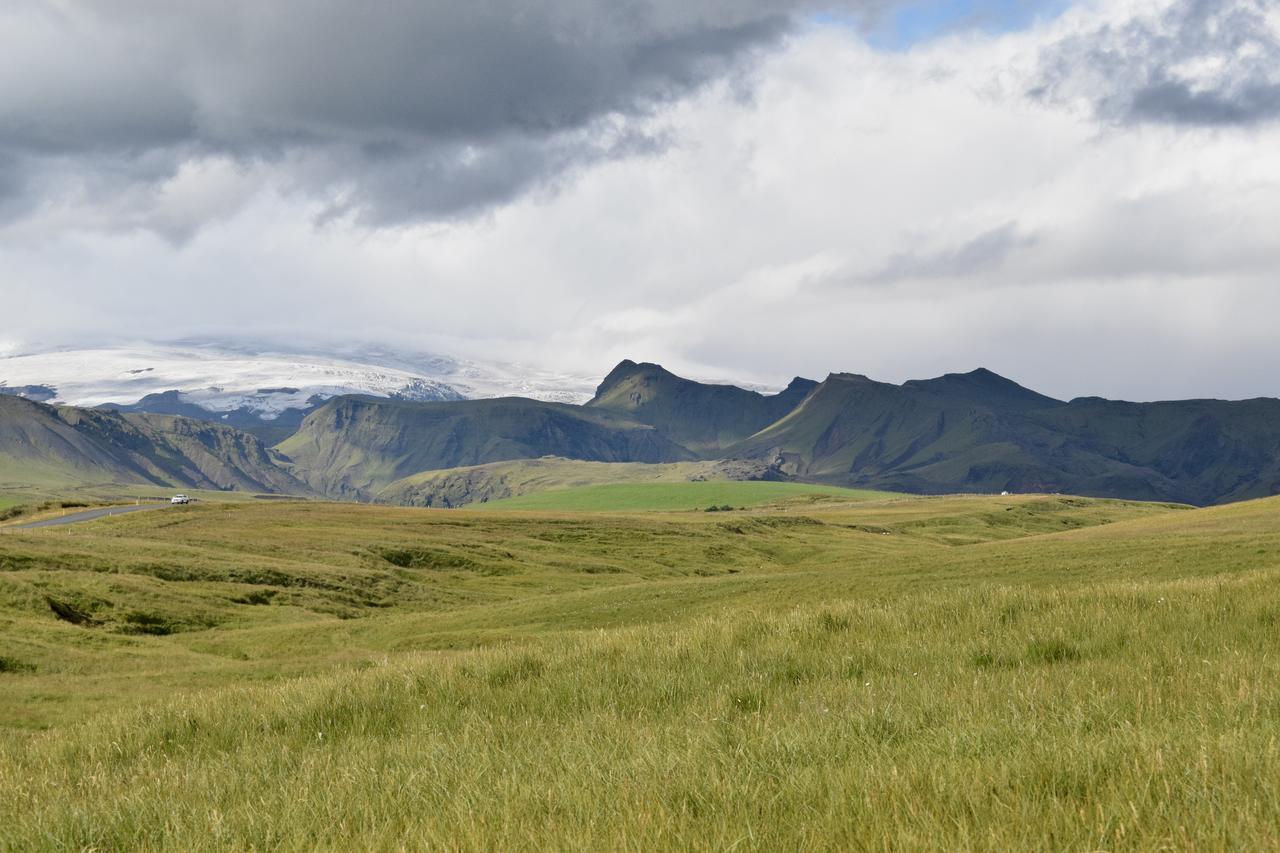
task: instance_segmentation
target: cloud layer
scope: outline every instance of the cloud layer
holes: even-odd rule
[[[181,17],[159,4],[131,0],[117,26],[72,3],[6,6],[1,32],[22,32],[27,72],[22,87],[0,83],[0,285],[8,311],[0,338],[51,342],[235,334],[287,340],[376,341],[602,373],[621,357],[654,359],[695,374],[771,382],[845,369],[896,381],[984,365],[1057,396],[1279,396],[1271,318],[1279,311],[1280,129],[1263,96],[1275,70],[1277,15],[1257,0],[1133,0],[1079,5],[1054,20],[1002,35],[960,31],[894,53],[873,49],[858,30],[827,19],[799,20],[794,3],[474,4],[461,13],[431,4],[385,4],[387,21],[353,20],[336,4],[190,4]],[[1171,82],[1202,103],[1232,104],[1224,121],[1155,97]]]
[[[651,148],[658,142],[633,125],[634,121],[736,70],[754,50],[777,44],[800,0],[631,0],[605,3],[594,0],[479,0],[402,0],[365,4],[334,0],[125,0],[112,4],[18,0],[0,9],[0,193],[12,218],[55,196],[105,204],[140,187],[159,187],[192,161],[219,158],[247,167],[267,163],[299,191],[324,199],[332,215],[353,212],[372,225],[464,215],[487,209],[576,166]],[[183,238],[194,228],[159,222],[156,230]],[[873,11],[873,1],[852,6]]]
[[[1122,6],[1121,14],[1070,34],[1045,50],[1038,93],[1059,98],[1091,101],[1099,115],[1109,120],[1207,126],[1250,125],[1280,119],[1280,8],[1268,0],[1183,0],[1159,5],[1136,15]]]

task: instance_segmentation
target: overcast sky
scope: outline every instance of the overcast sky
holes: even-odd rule
[[[1280,4],[1272,0],[951,0],[947,2],[756,0],[388,0],[374,4],[330,0],[8,0],[0,6],[0,347],[231,335],[287,342],[375,342],[601,374],[622,357],[657,361],[689,374],[768,382],[848,370],[895,382],[985,366],[1049,394],[1135,398],[1280,396]]]

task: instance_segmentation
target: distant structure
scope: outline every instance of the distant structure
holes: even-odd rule
[[[1001,496],[1009,496],[1010,492],[1006,490],[1001,492]]]

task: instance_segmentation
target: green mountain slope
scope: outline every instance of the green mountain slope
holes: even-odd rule
[[[702,456],[711,456],[773,423],[795,408],[819,383],[798,377],[783,391],[775,395],[765,395],[733,386],[701,383],[679,377],[657,365],[626,360],[620,363],[603,381],[587,407],[614,412],[657,428],[679,444]]]
[[[734,454],[772,458],[788,475],[825,482],[924,493],[1003,490],[1071,493],[1204,504],[1266,496],[1280,492],[1280,401],[1188,401],[1142,404],[1083,399],[1067,403],[1036,394],[986,370],[896,386],[849,374],[833,374],[789,415],[729,450]]]
[[[283,460],[256,438],[228,427],[172,416],[120,413],[50,406],[4,395],[0,399],[0,484],[37,490],[96,483],[136,483],[181,488],[289,493],[307,493],[307,488],[280,465]]]
[[[1087,398],[1031,414],[1033,420],[1071,438],[1063,441],[1067,449],[1108,457],[1125,466],[1135,466],[1173,485],[1160,493],[1188,503],[1204,504],[1252,499],[1280,493],[1280,399],[1258,399],[1241,401],[1193,400],[1139,404]],[[1127,483],[1119,482],[1113,485],[1113,493],[1128,488]]]
[[[546,458],[515,460],[424,472],[393,482],[375,495],[376,502],[412,506],[435,507],[457,507],[506,499],[536,493],[607,484],[657,484],[748,481],[776,479],[778,474],[763,461],[753,460],[681,462],[667,464],[598,462],[551,457]]]
[[[689,482],[618,482],[539,491],[480,505],[476,509],[554,512],[597,512],[704,511],[725,512],[772,505],[781,510],[809,509],[827,502],[850,502],[903,498],[898,494],[878,491],[850,489],[831,485],[791,482],[761,481],[693,481]]]
[[[318,491],[334,497],[368,499],[397,480],[426,471],[551,455],[590,461],[659,463],[690,460],[694,455],[652,427],[607,412],[576,406],[517,398],[417,403],[362,397],[341,397],[330,401],[306,418],[298,432],[277,447],[293,460],[297,474]]]

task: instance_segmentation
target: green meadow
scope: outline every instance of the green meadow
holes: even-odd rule
[[[670,511],[705,509],[728,509],[754,507],[787,499],[827,499],[854,501],[895,497],[892,493],[788,482],[736,481],[704,481],[696,482],[602,484],[560,489],[554,488],[477,505],[487,509],[593,512]]]
[[[314,502],[230,501],[130,515],[61,529],[0,532],[0,849],[938,849],[1275,849],[1280,839],[1280,539],[1280,499],[1206,509],[1053,496],[814,498],[811,492],[723,513],[649,511],[657,496],[543,510],[437,511]]]

